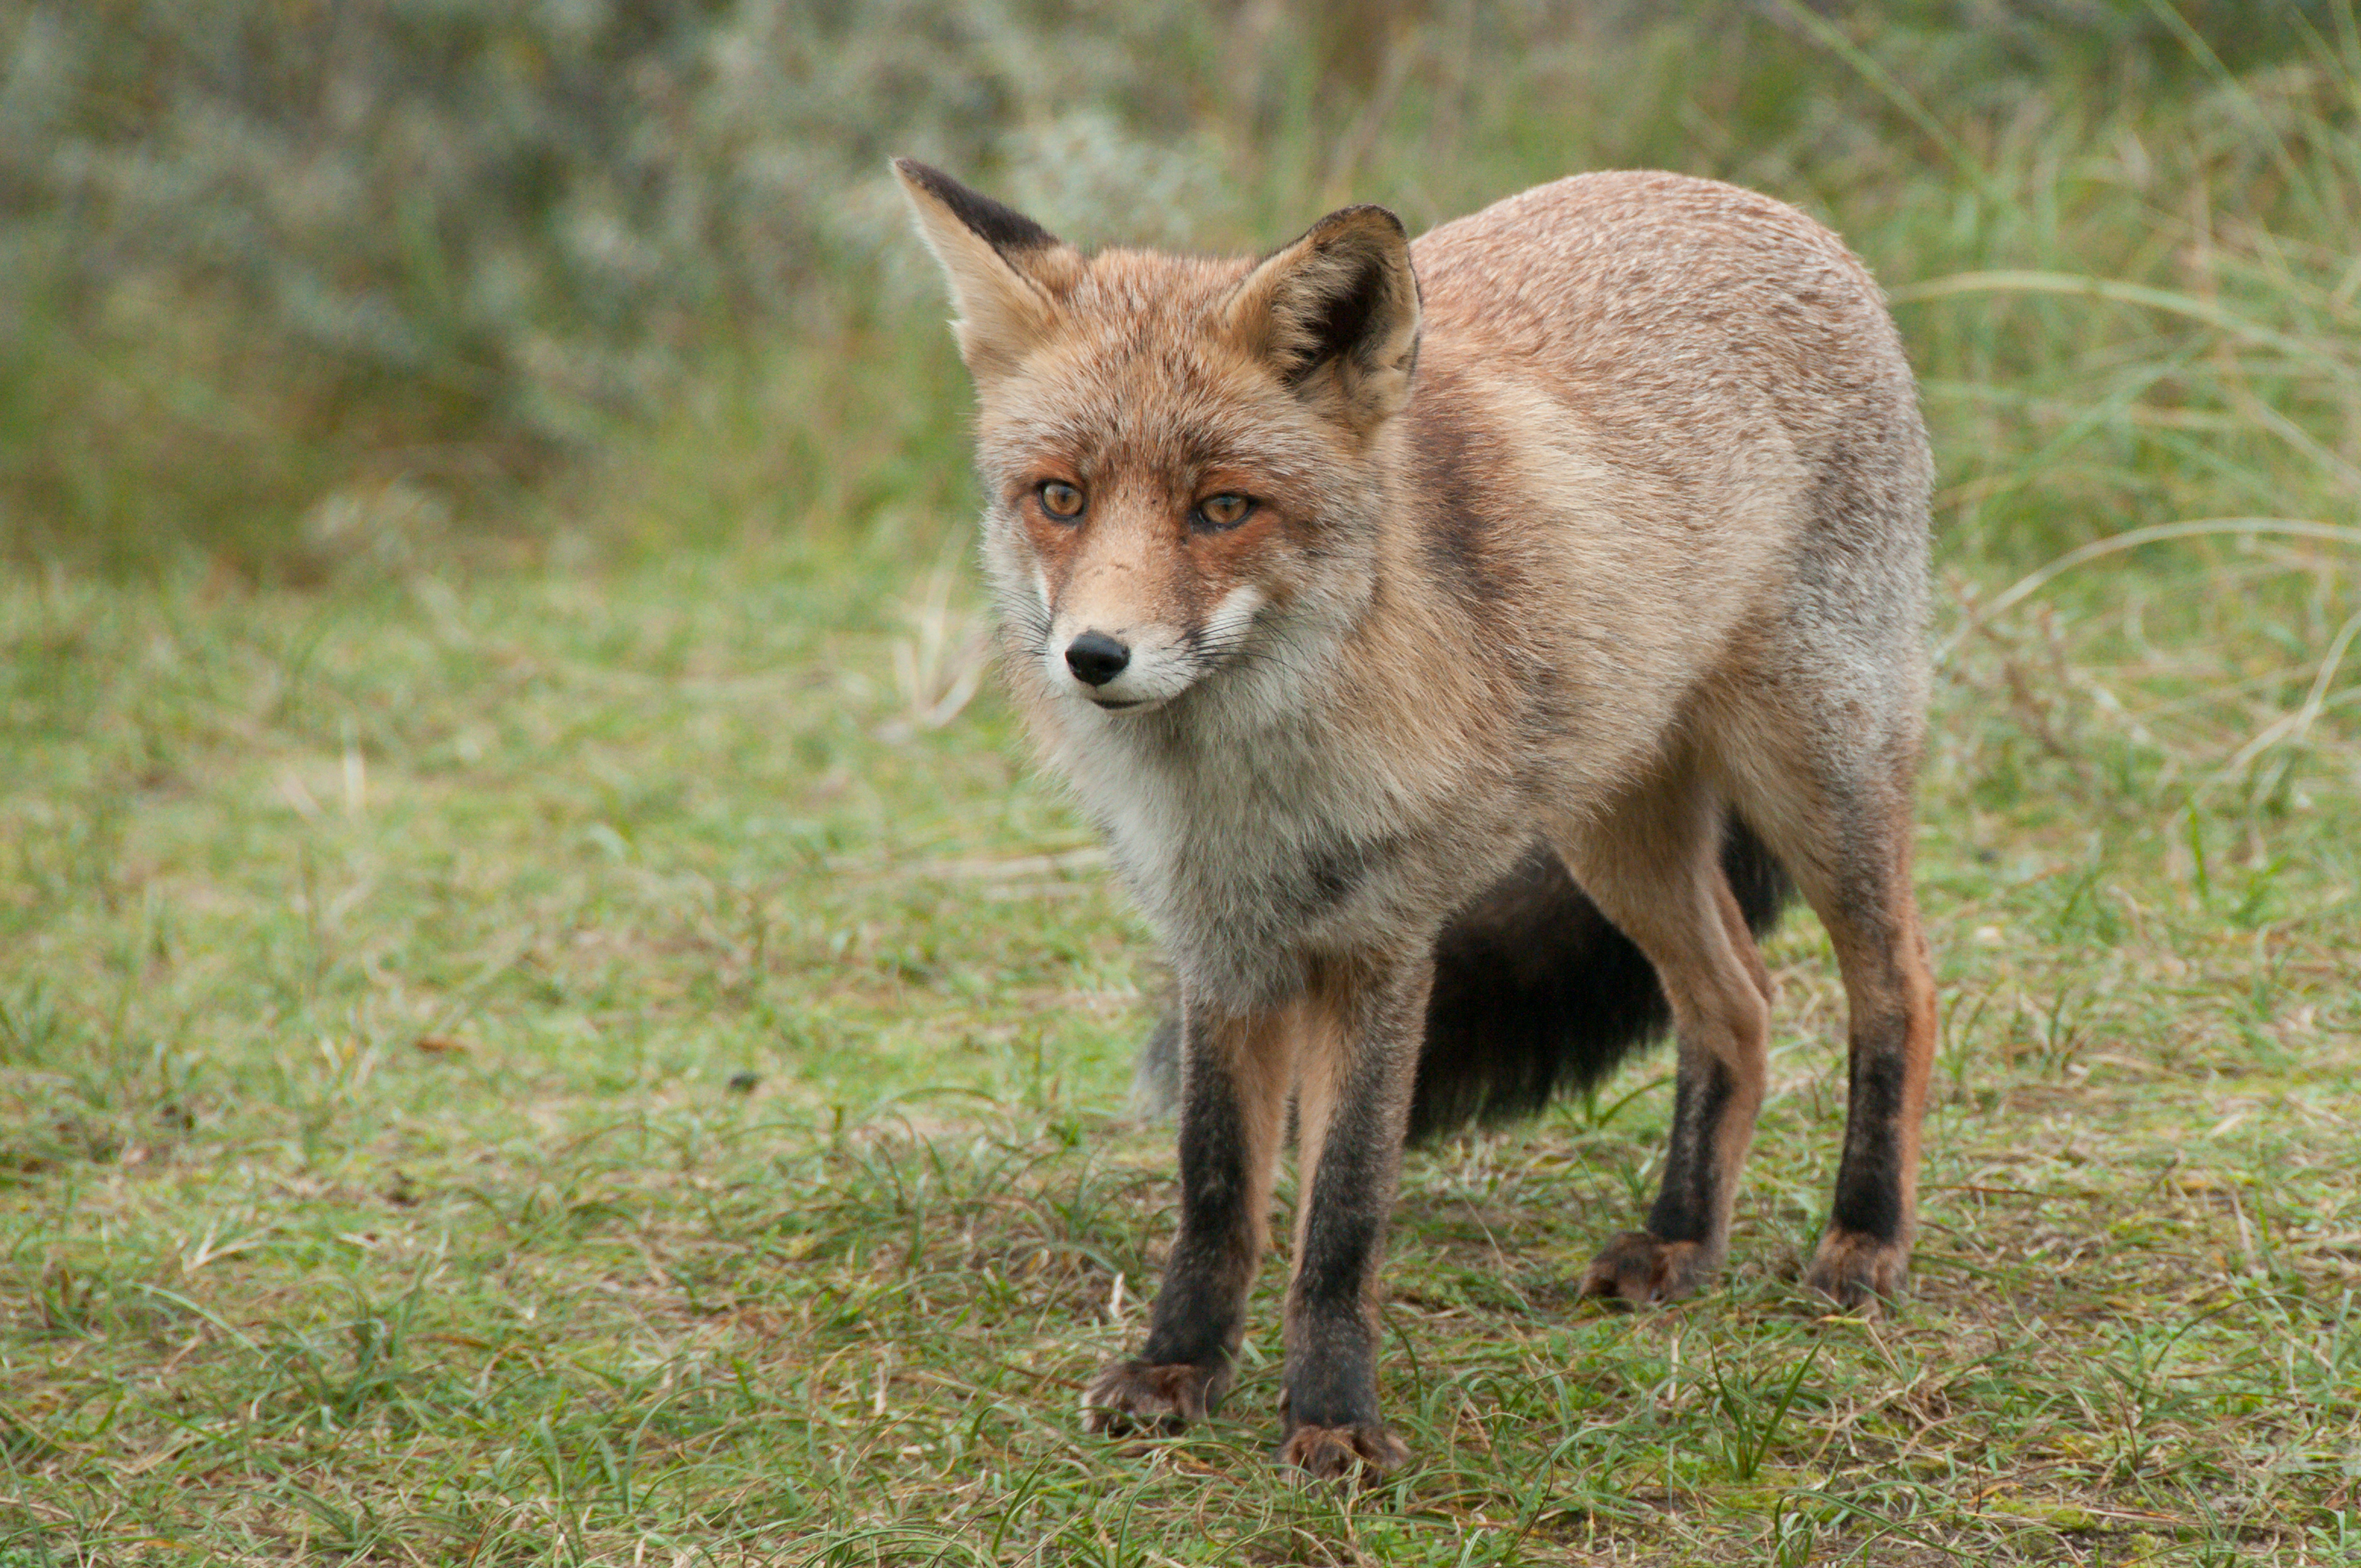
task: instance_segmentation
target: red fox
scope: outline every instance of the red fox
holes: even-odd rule
[[[1911,372],[1873,280],[1831,233],[1794,209],[1735,187],[1664,173],[1587,174],[1532,189],[1411,241],[1391,212],[1348,206],[1259,260],[1081,251],[933,169],[895,162],[920,232],[950,277],[960,347],[976,382],[985,562],[1015,700],[1162,939],[1179,984],[1180,1221],[1141,1354],[1104,1368],[1082,1399],[1093,1431],[1165,1430],[1208,1413],[1228,1387],[1291,1102],[1301,1192],[1286,1307],[1280,1461],[1328,1477],[1394,1467],[1407,1453],[1378,1408],[1376,1284],[1405,1139],[1593,1080],[1666,1020],[1678,1044],[1673,1131],[1646,1227],[1609,1240],[1582,1280],[1584,1293],[1639,1303],[1692,1290],[1723,1260],[1738,1172],[1764,1093],[1770,981],[1753,940],[1794,886],[1829,931],[1849,1002],[1850,1093],[1831,1214],[1805,1278],[1844,1304],[1898,1290],[1906,1276],[1936,1003],[1911,879],[1914,788],[1924,733],[1930,456]]]

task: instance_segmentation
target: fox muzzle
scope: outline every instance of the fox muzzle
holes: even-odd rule
[[[1103,687],[1121,674],[1130,663],[1130,649],[1122,641],[1099,631],[1083,631],[1068,644],[1064,655],[1066,663],[1075,678],[1094,688]]]

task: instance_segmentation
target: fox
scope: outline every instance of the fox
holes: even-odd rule
[[[1765,1093],[1772,981],[1756,939],[1798,895],[1827,928],[1848,1003],[1849,1094],[1831,1202],[1804,1283],[1850,1309],[1899,1294],[1908,1276],[1937,995],[1912,878],[1916,784],[1926,729],[1932,454],[1903,345],[1872,277],[1828,227],[1764,194],[1672,172],[1592,172],[1534,187],[1412,238],[1386,207],[1346,205],[1260,258],[1083,249],[928,165],[900,158],[892,170],[952,296],[954,337],[973,380],[982,561],[1011,700],[1162,945],[1178,995],[1160,1048],[1177,1068],[1179,1214],[1143,1344],[1086,1384],[1084,1426],[1123,1438],[1204,1420],[1229,1391],[1290,1126],[1299,1191],[1284,1310],[1279,1464],[1336,1481],[1386,1474],[1410,1456],[1379,1407],[1378,1303],[1388,1226],[1410,1140],[1536,1108],[1669,1028],[1677,1058],[1660,1190],[1641,1225],[1605,1241],[1577,1288],[1613,1305],[1669,1301],[1700,1288],[1725,1261],[1739,1175]]]

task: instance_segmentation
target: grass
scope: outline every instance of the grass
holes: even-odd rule
[[[1137,1336],[1171,1221],[1170,1135],[1124,1120],[1123,1086],[1159,987],[1148,940],[987,688],[951,710],[974,651],[961,550],[904,527],[446,579],[428,573],[316,594],[17,575],[0,595],[7,675],[0,940],[0,1562],[1281,1563],[2349,1561],[2361,1540],[2361,1201],[2356,749],[2342,683],[2310,727],[2224,770],[2305,697],[2351,596],[2350,554],[2256,535],[2180,541],[2072,570],[1985,620],[2004,582],[1952,570],[1920,872],[1946,997],[1916,1293],[1882,1318],[1827,1319],[1793,1282],[1822,1212],[1842,1111],[1839,991],[1808,917],[1779,935],[1775,1076],[1725,1287],[1681,1309],[1620,1317],[1576,1306],[1567,1281],[1648,1192],[1669,1106],[1661,1056],[1582,1105],[1414,1158],[1389,1267],[1386,1397],[1419,1462],[1366,1498],[1299,1489],[1273,1472],[1277,1264],[1266,1273],[1239,1392],[1205,1431],[1130,1450],[1082,1437],[1071,1409],[1082,1377]]]

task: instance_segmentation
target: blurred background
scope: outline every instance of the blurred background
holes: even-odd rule
[[[1587,167],[1668,167],[1761,187],[1837,225],[1895,293],[1945,459],[1945,528],[1953,557],[2032,558],[2122,526],[2189,510],[2301,512],[2349,499],[2361,379],[2352,350],[2361,222],[2353,12],[2338,0],[1711,0],[1708,3],[1196,0],[0,0],[0,548],[16,558],[119,575],[192,565],[268,584],[527,554],[868,523],[879,506],[964,504],[954,423],[966,396],[942,339],[943,303],[882,170],[890,154],[914,153],[1020,205],[1075,242],[1258,248],[1344,201],[1385,202],[1420,229],[1527,184]],[[2080,295],[2057,280],[1959,281],[2000,271],[2063,274],[2135,287]]]

